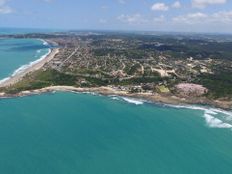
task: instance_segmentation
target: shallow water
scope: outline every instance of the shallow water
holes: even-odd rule
[[[11,75],[18,69],[22,66],[38,59],[49,51],[49,46],[42,43],[44,42],[40,40],[30,39],[0,39],[0,80],[6,78]]]
[[[139,100],[114,96],[110,97],[96,96],[88,94],[79,94],[59,92],[27,97],[8,99],[0,99],[0,174],[94,174],[166,174],[230,174],[232,166],[232,132],[231,128],[232,122],[232,113],[198,106],[172,106],[156,105]],[[0,39],[0,79],[6,78],[22,66],[38,59],[48,51],[48,46],[43,45],[42,41],[29,39]],[[30,30],[0,29],[0,34],[29,32]]]
[[[226,174],[231,172],[232,160],[232,133],[231,129],[224,129],[212,128],[206,124],[203,110],[183,109],[145,103],[138,105],[126,101],[121,99],[116,100],[112,97],[95,96],[88,94],[60,93],[48,94],[19,98],[0,100],[0,172],[6,174],[11,174],[15,173],[20,174],[38,173],[49,174],[54,173],[59,174],[70,173],[93,174],[91,173],[112,174],[126,174],[130,173],[137,174],[152,174],[156,173],[163,174],[194,174],[198,173],[205,174]]]

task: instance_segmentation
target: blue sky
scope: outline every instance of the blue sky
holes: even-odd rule
[[[41,28],[64,29],[88,29],[121,30],[138,30],[161,31],[174,31],[197,32],[227,32],[232,33],[232,0],[148,0],[82,0],[0,0],[0,27]]]

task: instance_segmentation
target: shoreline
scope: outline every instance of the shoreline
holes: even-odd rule
[[[106,96],[113,96],[126,97],[140,100],[158,104],[170,105],[181,106],[194,106],[198,105],[203,106],[201,107],[208,106],[217,109],[222,109],[227,111],[231,111],[232,109],[232,102],[220,101],[214,100],[216,101],[212,101],[205,98],[201,98],[197,100],[191,99],[193,100],[190,100],[172,95],[166,95],[164,96],[160,94],[156,93],[129,93],[125,91],[123,91],[117,90],[111,87],[105,87],[85,88],[81,88],[70,86],[52,86],[43,88],[40,89],[23,91],[19,93],[15,94],[12,94],[0,93],[0,99],[9,98],[22,97],[36,95],[53,92],[68,92],[89,93],[94,93]]]
[[[6,87],[14,84],[21,80],[27,74],[40,69],[41,68],[48,62],[53,59],[55,55],[59,52],[59,48],[49,48],[49,52],[44,55],[43,55],[38,59],[34,61],[22,66],[21,67],[14,71],[12,75],[6,78],[1,80],[0,83],[0,87]],[[43,40],[43,45],[46,41],[46,43],[49,43],[49,41]]]
[[[189,98],[185,98],[177,96],[170,94],[165,95],[157,93],[130,93],[127,91],[120,90],[113,87],[107,86],[87,88],[80,88],[72,86],[52,86],[39,89],[27,91],[22,91],[16,94],[0,93],[0,98],[7,98],[20,97],[34,95],[56,91],[71,92],[91,93],[95,93],[107,96],[113,95],[117,96],[134,98],[135,99],[143,100],[154,103],[159,103],[163,104],[180,106],[181,105],[200,105],[205,106],[207,105],[212,107],[219,108],[226,110],[232,110],[232,101],[212,100],[205,98],[207,97]],[[5,80],[0,82],[0,88],[8,87],[20,81],[27,74],[40,69],[48,62],[52,60],[59,51],[59,48],[49,48],[49,52],[38,59],[17,69],[12,75]],[[54,45],[57,44],[53,41],[43,39],[39,39],[45,44],[50,44]]]

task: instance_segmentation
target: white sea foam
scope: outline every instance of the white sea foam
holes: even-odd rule
[[[120,100],[119,97],[115,96],[111,96],[112,99],[115,100]]]
[[[211,110],[213,109],[205,109],[205,112],[206,114],[217,115],[218,113],[214,111]]]
[[[43,40],[43,45],[48,46],[49,45],[48,42],[47,42]]]
[[[112,98],[110,99],[116,100],[123,101],[133,104],[137,105],[141,105],[144,104],[145,101],[137,99],[125,97],[124,97],[113,95],[108,96]]]
[[[38,59],[29,63],[29,64],[24,65],[19,68],[15,70],[11,76],[13,76],[17,75],[17,74],[22,72],[26,69],[36,64],[41,61],[45,58],[51,53],[51,49],[50,48],[47,54],[46,52],[46,54],[42,56]]]
[[[211,111],[212,111],[226,115],[232,117],[232,112],[231,111],[227,111],[219,109],[212,108]]]
[[[219,109],[206,107],[202,106],[186,105],[174,105],[167,104],[163,105],[166,106],[179,109],[188,109],[202,111],[204,112],[202,113],[208,127],[209,126],[211,128],[217,128],[232,129],[232,112]],[[112,94],[111,99],[116,100],[124,100],[124,101],[138,105],[140,105],[144,103],[146,101],[134,99],[125,97],[121,97],[113,95]]]
[[[84,94],[88,94],[96,96],[100,96],[102,95],[95,92],[81,92]]]
[[[214,108],[209,108],[197,106],[179,105],[180,106],[174,105],[168,105],[168,106],[176,108],[183,108],[195,110],[199,110],[204,111],[203,117],[205,118],[206,122],[207,125],[212,128],[220,128],[231,129],[232,127],[232,123],[229,123],[227,122],[232,120],[232,112]],[[220,116],[218,115],[221,114]]]
[[[174,108],[185,109],[200,110],[204,111],[208,109],[205,108],[200,106],[188,105],[177,105],[165,104],[165,106],[168,106]]]
[[[222,128],[231,129],[232,127],[232,122],[231,125],[228,121],[232,120],[232,112],[214,108],[209,108],[201,106],[179,105],[165,105],[167,106],[175,108],[183,109],[187,109],[203,111],[203,117],[205,118],[206,122],[207,125],[212,128]],[[138,105],[140,105],[144,104],[144,101],[131,98],[114,96],[112,96],[110,97],[114,100],[118,100],[122,99],[127,102],[130,103]],[[223,119],[220,118],[222,117]],[[219,115],[220,113],[220,117]]]
[[[24,70],[43,60],[45,58],[51,53],[51,48],[50,50],[49,48],[48,53],[46,53],[46,54],[42,56],[38,59],[29,63],[30,64],[23,65],[14,71],[10,77],[7,77],[1,80],[0,79],[0,84],[1,84],[8,80],[12,77],[18,74],[19,73],[23,72]],[[48,42],[44,41],[46,40],[38,39],[43,42],[43,45],[49,45]],[[40,53],[41,53],[42,50],[38,50],[35,52]]]
[[[219,119],[212,116],[212,115],[205,113],[204,115],[206,122],[209,127],[216,128],[232,128],[232,125],[228,123],[226,123]]]
[[[37,39],[42,42],[43,42],[44,47],[45,46],[48,46],[50,44],[48,42],[42,39]]]
[[[140,105],[144,104],[144,101],[135,99],[133,98],[122,97],[123,100],[129,103],[135,104],[136,105]]]
[[[5,78],[1,80],[0,79],[0,84],[8,80],[12,77],[24,71],[30,67],[36,64],[41,61],[45,58],[51,53],[51,49],[49,49],[49,50],[46,54],[42,56],[38,59],[29,63],[30,64],[23,65],[14,71],[10,77]]]
[[[0,79],[0,84],[1,84],[10,79],[10,77],[6,77],[8,78],[5,78],[1,80]]]

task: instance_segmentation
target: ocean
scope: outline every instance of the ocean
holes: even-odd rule
[[[201,106],[176,106],[150,103],[142,100],[113,96],[103,96],[95,94],[90,94],[63,92],[57,92],[17,98],[0,99],[0,173],[9,174],[124,174],[230,174],[232,167],[232,112]],[[48,52],[49,47],[40,40],[24,39],[5,39],[0,41],[0,76],[2,80],[24,65],[29,64]]]
[[[26,68],[35,61],[37,60],[49,52],[49,45],[45,42],[41,40],[29,39],[0,39],[0,82],[10,76],[15,74],[20,71]]]

